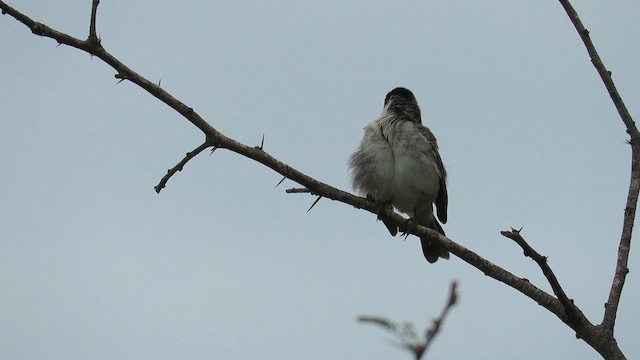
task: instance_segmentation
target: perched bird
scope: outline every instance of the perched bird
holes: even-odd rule
[[[444,235],[445,233],[433,214],[433,207],[435,203],[438,218],[442,223],[446,223],[448,198],[446,184],[446,172],[439,153],[436,138],[430,130],[421,124],[421,113],[416,99],[412,92],[406,88],[398,87],[389,92],[386,96],[382,113],[364,128],[364,134],[358,148],[351,156],[349,163],[353,188],[382,206],[390,204],[399,211],[408,215],[419,224],[435,230]],[[432,263],[441,258],[449,259],[449,251],[421,237],[422,250],[426,260]],[[397,233],[396,227],[382,219],[392,235]]]

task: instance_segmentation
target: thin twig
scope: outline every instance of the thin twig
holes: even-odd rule
[[[99,39],[97,35],[96,28],[97,8],[99,4],[99,0],[93,0],[92,3],[92,7],[90,20],[90,24],[88,41],[100,42],[99,41]]]
[[[630,136],[630,141],[632,152],[632,159],[631,178],[624,215],[623,226],[619,245],[615,272],[608,299],[606,303],[602,323],[605,328],[613,334],[617,312],[621,294],[628,271],[628,260],[633,227],[640,188],[640,133],[617,89],[611,77],[611,72],[606,69],[589,35],[589,31],[583,25],[576,11],[568,0],[559,0],[582,40],[594,66],[599,74]]]
[[[517,243],[523,250],[525,256],[529,257],[535,261],[541,269],[544,275],[547,279],[554,293],[561,303],[568,317],[570,322],[576,322],[580,316],[584,317],[574,303],[572,299],[569,299],[549,265],[548,266],[547,257],[540,254],[527,243],[520,233],[520,230],[512,229],[509,231],[501,231],[501,234]]]
[[[206,140],[205,142],[192,151],[187,153],[185,157],[175,166],[167,171],[167,173],[154,188],[158,194],[166,185],[169,179],[177,172],[182,170],[185,164],[194,157],[205,149],[211,146]]]
[[[458,296],[457,291],[457,287],[458,283],[455,280],[451,282],[449,295],[448,299],[439,317],[433,320],[432,327],[426,331],[426,339],[423,351],[418,358],[419,360],[422,356],[428,349],[431,343],[435,337],[439,332],[444,321],[450,310],[457,302]]]
[[[362,315],[358,317],[358,321],[378,325],[390,333],[395,338],[390,342],[394,346],[406,350],[414,355],[415,360],[420,360],[424,355],[435,337],[439,332],[450,310],[457,302],[458,295],[457,292],[457,281],[451,281],[449,295],[442,311],[438,317],[432,320],[432,325],[424,331],[424,336],[419,336],[415,330],[414,325],[410,322],[399,324],[386,318],[379,316]]]
[[[311,193],[311,191],[309,189],[305,188],[291,188],[284,191],[287,193]]]
[[[582,40],[591,59],[592,63],[598,72],[621,118],[627,127],[627,131],[632,138],[638,138],[640,134],[617,89],[611,77],[612,73],[606,69],[589,35],[589,31],[585,28],[576,11],[568,0],[559,0],[573,24]]]

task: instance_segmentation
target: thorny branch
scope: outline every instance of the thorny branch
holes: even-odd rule
[[[613,329],[621,291],[626,274],[631,236],[640,186],[640,135],[613,83],[610,72],[606,70],[592,44],[587,31],[580,21],[575,11],[567,0],[560,0],[581,37],[629,133],[632,150],[632,177],[625,212],[624,224],[619,249],[616,270],[602,325],[594,326],[580,313],[577,319],[567,313],[562,302],[556,298],[523,279],[488,261],[472,251],[431,230],[421,226],[406,227],[405,219],[388,208],[382,210],[388,219],[397,223],[400,230],[419,236],[425,237],[443,247],[469,264],[491,277],[519,291],[550,311],[575,330],[577,335],[582,338],[607,359],[625,359],[613,337]],[[63,44],[79,49],[99,58],[116,70],[116,78],[131,81],[175,110],[205,134],[207,140],[193,152],[204,146],[230,150],[262,164],[308,189],[310,193],[348,204],[375,214],[379,213],[378,207],[371,201],[334,188],[292,168],[265,152],[262,147],[251,147],[240,143],[224,135],[214,128],[192,109],[155,84],[138,74],[105,50],[100,43],[96,30],[97,8],[100,0],[93,0],[89,37],[84,41],[53,29],[41,23],[37,22],[1,1],[0,8],[3,14],[8,14],[29,28],[34,34],[56,40],[59,44]],[[184,158],[174,169],[179,169],[196,154]]]

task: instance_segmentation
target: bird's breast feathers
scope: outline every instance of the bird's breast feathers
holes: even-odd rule
[[[402,121],[392,116],[383,115],[371,122],[365,129],[365,138],[366,149],[361,149],[374,157],[373,168],[368,170],[376,172],[375,178],[383,181],[384,185],[378,184],[377,188],[385,188],[381,195],[381,189],[375,189],[383,198],[378,201],[392,201],[398,209],[404,212],[412,211],[418,199],[425,200],[434,200],[437,196],[439,185],[439,171],[435,163],[427,154],[425,149],[431,149],[432,145],[416,128],[421,125],[406,121]]]

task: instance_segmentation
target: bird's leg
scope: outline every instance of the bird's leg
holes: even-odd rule
[[[417,220],[415,220],[417,209],[418,208],[414,208],[413,217],[409,217],[404,223],[404,227],[408,228],[408,230],[402,232],[402,236],[404,236],[406,240],[410,234],[415,228],[417,224]]]

